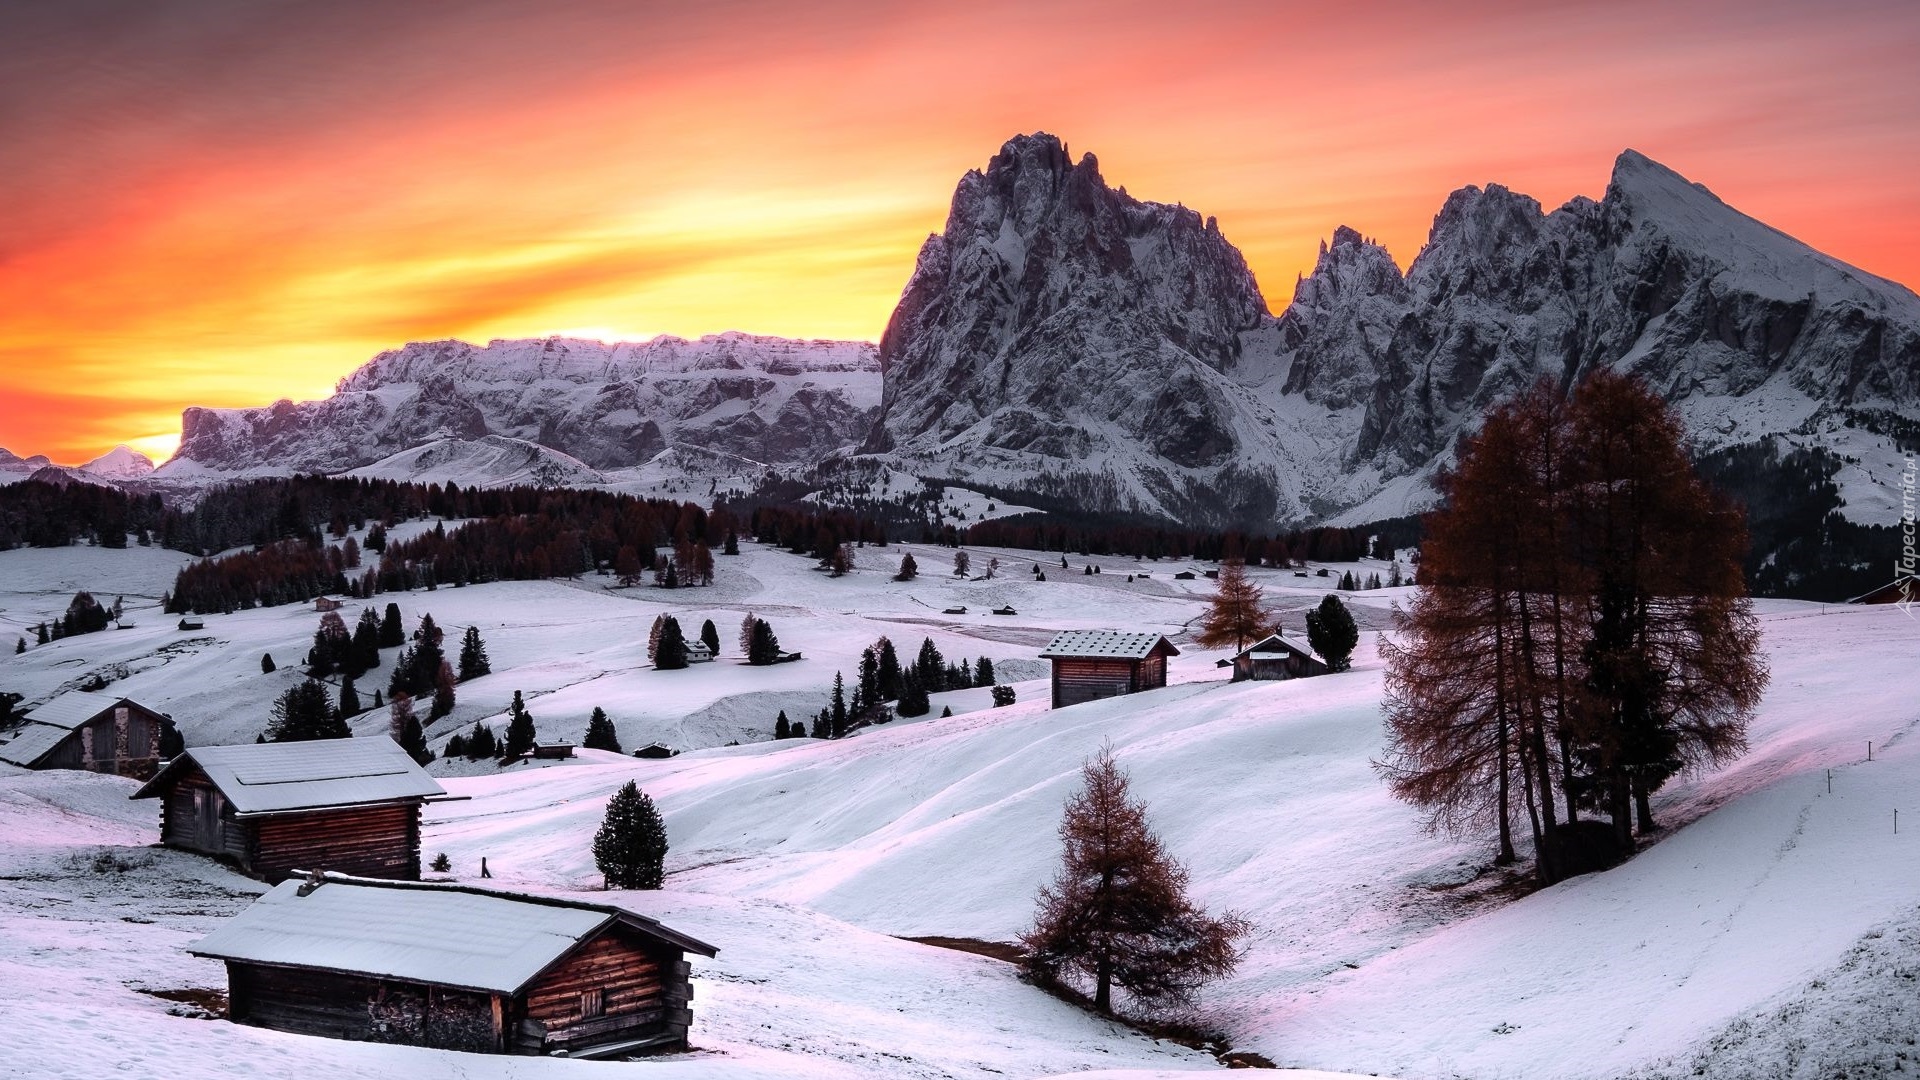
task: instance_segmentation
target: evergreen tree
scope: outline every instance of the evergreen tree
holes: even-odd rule
[[[452,667],[442,659],[436,676],[429,714],[429,721],[436,720],[451,714],[456,704],[456,680]]]
[[[445,756],[450,759],[456,757],[465,757],[467,753],[467,737],[461,733],[455,733],[447,742],[445,748]]]
[[[309,676],[320,678],[340,670],[351,663],[351,634],[338,612],[330,611],[322,615],[309,656]]]
[[[521,692],[516,689],[509,712],[509,721],[502,756],[511,758],[525,756],[531,753],[537,740],[534,721],[524,704]]]
[[[774,739],[783,740],[790,738],[790,723],[785,713],[783,709],[778,713],[774,729]]]
[[[956,688],[979,686],[974,676],[972,664],[970,660],[963,658],[958,667],[957,676],[953,684]]]
[[[17,639],[16,647],[15,651],[16,655],[23,653],[27,651],[27,643],[23,636]]]
[[[895,647],[888,637],[882,636],[876,643],[878,654],[877,681],[879,700],[895,700],[900,697],[903,687],[903,676]]]
[[[585,748],[621,753],[622,749],[614,724],[604,710],[596,706],[591,713],[583,742]]]
[[[997,682],[992,662],[989,658],[983,656],[978,661],[974,670],[974,686],[993,686]]]
[[[863,650],[859,665],[855,698],[860,705],[853,710],[856,715],[874,711],[882,700],[879,690],[879,663],[876,649],[870,646]]]
[[[1003,684],[992,686],[991,695],[992,703],[995,708],[1010,706],[1016,703],[1016,693],[1013,687]]]
[[[668,617],[665,613],[657,614],[650,628],[647,649],[647,658],[649,663],[657,663],[658,653],[660,643]]]
[[[375,688],[372,707],[377,709],[384,706],[381,689]]]
[[[908,552],[903,554],[898,571],[894,577],[894,580],[903,582],[912,580],[917,577],[917,563],[912,554]]]
[[[831,722],[829,710],[824,709],[814,719],[810,736],[815,739],[826,739],[831,737]]]
[[[1343,572],[1338,585],[1338,589],[1342,591],[1352,592],[1358,590],[1358,583],[1351,570]]]
[[[700,639],[706,646],[711,657],[717,658],[720,654],[720,646],[719,637],[716,626],[710,618],[703,622],[700,632]]]
[[[283,692],[276,700],[271,711],[271,721],[265,735],[269,741],[280,742],[351,737],[352,733],[343,719],[336,715],[324,684],[310,678]]]
[[[749,664],[759,666],[771,665],[779,662],[782,654],[780,645],[769,624],[763,620],[755,619],[747,655]]]
[[[277,671],[277,666],[270,654],[263,654],[261,661],[261,669],[264,674],[269,674]],[[47,643],[42,639],[41,644]],[[44,627],[42,627],[42,632],[44,636]]]
[[[913,670],[925,688],[932,692],[948,689],[945,674],[947,669],[944,659],[930,637],[926,637],[918,651]]]
[[[45,645],[49,643],[49,631],[46,622],[41,622],[36,628],[36,643],[39,645]],[[267,661],[270,662],[270,657],[266,657]],[[271,667],[264,670],[271,670]]]
[[[476,761],[499,756],[499,745],[491,728],[477,721],[465,744],[465,754],[468,759]]]
[[[945,706],[941,714],[941,718],[949,718],[953,716],[951,706]]]
[[[356,677],[380,665],[379,649],[380,621],[371,607],[362,609],[351,638],[350,653],[352,658],[350,670]]]
[[[1336,595],[1328,593],[1316,609],[1305,615],[1309,645],[1328,665],[1331,671],[1340,672],[1350,669],[1352,652],[1358,641],[1358,631],[1350,613]]]
[[[926,715],[930,710],[930,702],[927,693],[915,676],[910,674],[905,677],[896,705],[897,715],[904,717],[916,717]]]
[[[465,682],[491,673],[490,661],[484,643],[476,626],[469,626],[464,633],[458,661],[458,681]]]
[[[688,666],[688,648],[681,628],[676,618],[666,615],[653,663],[657,670],[674,670],[683,669]]]
[[[379,625],[378,644],[380,648],[388,648],[404,646],[406,639],[400,609],[397,603],[391,602],[385,608],[384,615]]]
[[[603,875],[607,889],[659,889],[663,882],[663,863],[669,848],[664,822],[650,797],[638,789],[636,782],[630,781],[609,800],[605,817],[593,840],[593,853],[596,865]]]
[[[364,710],[356,688],[354,678],[350,675],[344,677],[340,688],[338,709],[341,717],[353,717]]]
[[[1231,647],[1237,651],[1273,632],[1274,621],[1263,608],[1263,590],[1247,578],[1243,562],[1237,559],[1228,559],[1222,564],[1209,608],[1202,618],[1196,642],[1204,648]]]
[[[837,670],[829,702],[830,718],[830,735],[835,739],[847,734],[849,717],[843,674]]]
[[[422,726],[414,712],[412,699],[403,695],[394,699],[389,709],[390,736],[417,764],[424,766],[434,760],[435,756],[427,744]],[[450,755],[456,752],[450,742],[448,750]]]
[[[736,556],[740,554],[737,532],[730,527],[725,537],[722,554],[730,556]]]
[[[963,549],[956,551],[953,560],[952,576],[961,578],[965,578],[970,573],[970,554]]]
[[[1064,859],[1052,882],[1040,890],[1034,927],[1021,936],[1028,953],[1022,962],[1031,976],[1045,983],[1070,975],[1093,981],[1093,1007],[1104,1015],[1112,1012],[1112,986],[1121,986],[1140,1004],[1152,1007],[1187,1003],[1197,988],[1231,973],[1241,956],[1240,942],[1252,927],[1238,914],[1210,915],[1187,898],[1188,872],[1166,849],[1149,824],[1146,806],[1131,795],[1127,775],[1116,765],[1108,748],[1084,765],[1082,788],[1068,801],[1059,831]]]

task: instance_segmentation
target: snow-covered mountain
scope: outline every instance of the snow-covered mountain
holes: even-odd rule
[[[142,480],[154,471],[156,466],[149,457],[121,443],[111,451],[79,467],[80,470],[101,478],[117,482]]]
[[[1621,154],[1603,200],[1577,198],[1555,212],[1497,185],[1462,188],[1446,200],[1423,250],[1404,274],[1383,248],[1342,227],[1278,319],[1268,315],[1256,282],[1212,221],[1184,208],[1140,202],[1105,184],[1091,154],[1074,163],[1059,139],[1037,134],[1011,140],[984,170],[962,178],[945,231],[930,238],[880,347],[886,385],[881,418],[865,449],[890,455],[907,471],[992,484],[1088,508],[1135,510],[1201,523],[1379,519],[1428,505],[1431,475],[1490,404],[1544,376],[1567,384],[1599,366],[1636,371],[1677,404],[1703,450],[1784,434],[1888,466],[1898,459],[1893,434],[1920,417],[1920,299],[1904,287],[1852,268],[1728,207],[1709,191],[1631,150]]]
[[[442,439],[403,451],[345,474],[355,477],[433,484],[456,483],[463,487],[537,486],[542,487],[592,487],[606,483],[606,477],[578,460],[537,443],[488,434],[478,439]]]
[[[8,484],[24,480],[40,470],[52,466],[51,460],[43,455],[35,455],[23,458],[0,447],[0,485]]]
[[[492,435],[536,443],[594,469],[637,466],[675,445],[719,451],[758,462],[799,463],[860,441],[881,395],[879,369],[871,343],[804,341],[730,333],[690,341],[674,337],[615,344],[563,338],[494,341],[483,347],[456,341],[417,343],[381,354],[339,383],[333,397],[305,403],[282,401],[264,409],[187,409],[179,454],[159,470],[162,478],[349,471],[443,439],[478,440]]]

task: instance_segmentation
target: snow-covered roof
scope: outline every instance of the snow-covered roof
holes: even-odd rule
[[[124,700],[121,696],[98,692],[72,691],[61,695],[26,714],[26,718],[33,722],[61,727],[70,730],[114,707]]]
[[[1041,659],[1096,657],[1142,660],[1163,648],[1167,655],[1179,655],[1179,650],[1162,635],[1150,632],[1133,633],[1110,630],[1075,630],[1058,633],[1039,655]]]
[[[1261,639],[1240,652],[1235,658],[1246,657],[1252,659],[1284,659],[1290,654],[1296,653],[1304,656],[1315,662],[1325,665],[1326,661],[1317,655],[1307,646],[1277,633]]]
[[[581,904],[445,884],[380,881],[328,874],[322,884],[301,895],[305,879],[286,880],[187,950],[193,954],[223,959],[344,972],[494,993],[515,993],[584,940],[616,921],[688,951],[712,957],[717,949],[646,918],[612,906]]]
[[[417,799],[445,795],[445,790],[388,737],[368,737],[189,748],[131,797],[159,797],[170,785],[172,777],[192,764],[200,768],[239,814],[250,814]]]
[[[0,734],[0,761],[30,768],[72,733],[72,728],[53,725],[27,722]]]

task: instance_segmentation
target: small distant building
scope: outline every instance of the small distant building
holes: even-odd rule
[[[1183,570],[1175,573],[1173,576],[1175,580],[1190,581],[1196,579],[1197,575],[1192,570]]]
[[[964,606],[957,606],[948,608],[943,610],[943,614],[952,615],[963,615],[967,613],[967,608]]]
[[[188,616],[180,619],[177,625],[179,630],[184,631],[202,630],[205,626],[204,622],[200,617],[194,616]]]
[[[320,612],[331,612],[341,610],[344,606],[344,601],[332,597],[322,596],[315,599],[315,611]]]
[[[167,738],[174,728],[171,719],[124,697],[102,692],[73,691],[61,695],[26,714],[20,724],[0,733],[0,760],[29,769],[77,769],[146,779],[158,770]]]
[[[1003,605],[1005,606],[993,609],[992,614],[1000,616],[1007,616],[1016,615],[1017,611],[1010,605]]]
[[[655,742],[639,748],[632,752],[636,758],[655,759],[661,759],[670,758],[677,755],[678,751],[659,743]]]
[[[1231,660],[1234,681],[1253,680],[1264,681],[1292,679],[1328,674],[1331,670],[1328,664],[1305,646],[1276,633],[1264,638],[1238,653]]]
[[[713,653],[702,640],[695,639],[686,643],[687,660],[688,664],[711,662],[714,658]]]
[[[1052,661],[1052,708],[1057,708],[1166,686],[1166,659],[1180,653],[1164,636],[1154,633],[1128,633],[1111,630],[1064,631],[1056,636],[1039,657]]]
[[[474,1052],[597,1058],[685,1046],[691,1021],[690,953],[712,958],[716,947],[621,908],[436,883],[404,883],[317,874],[306,880],[286,880],[187,950],[226,963],[230,1018],[235,1022],[306,1035]]]
[[[1896,604],[1905,602],[1920,603],[1920,576],[1907,574],[1898,577],[1893,581],[1860,596],[1847,600],[1848,604]]]
[[[536,745],[533,750],[532,757],[536,759],[561,760],[573,758],[575,748],[573,744],[560,743]]]
[[[161,799],[161,843],[230,860],[245,872],[274,882],[317,867],[369,877],[414,880],[420,877],[420,819],[422,803],[448,794],[389,737],[371,737],[189,748],[131,797]]]

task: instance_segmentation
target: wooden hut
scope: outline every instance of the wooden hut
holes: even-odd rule
[[[372,737],[189,748],[131,797],[161,799],[161,842],[231,860],[243,871],[275,882],[315,866],[378,878],[417,880],[420,875],[420,808],[424,802],[447,793],[388,737]]]
[[[340,611],[344,606],[344,601],[330,596],[322,596],[315,599],[315,610],[322,613]]]
[[[1163,636],[1155,633],[1130,633],[1108,630],[1065,631],[1057,635],[1039,657],[1052,661],[1052,708],[1056,708],[1166,686],[1166,659],[1180,652]]]
[[[174,729],[170,718],[126,698],[107,693],[74,691],[59,696],[26,714],[20,724],[0,734],[0,760],[31,769],[77,769],[146,779],[158,770],[166,737]]]
[[[308,1035],[476,1052],[612,1057],[646,1050],[684,1047],[691,1020],[690,952],[712,958],[715,947],[621,908],[444,884],[380,881],[317,873],[305,880],[286,880],[187,950],[226,962],[229,984],[229,1018],[237,1022]]]
[[[1247,647],[1232,658],[1233,681],[1254,680],[1282,680],[1328,674],[1331,670],[1328,664],[1305,646],[1275,633]]]
[[[1847,600],[1848,604],[1866,604],[1870,605],[1885,604],[1920,603],[1920,577],[1913,574],[1903,574],[1892,581],[1860,596]]]

